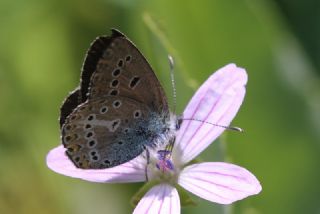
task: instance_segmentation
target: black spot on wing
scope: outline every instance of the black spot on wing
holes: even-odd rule
[[[139,83],[140,79],[140,77],[136,77],[138,76],[134,77],[133,77],[130,82],[129,87],[131,88],[135,88],[138,83]]]

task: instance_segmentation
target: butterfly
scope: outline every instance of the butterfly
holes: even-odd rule
[[[65,100],[60,110],[61,141],[66,149],[66,154],[76,167],[84,169],[100,169],[113,167],[129,161],[151,148],[174,142],[175,134],[179,128],[180,120],[175,114],[170,113],[166,96],[162,87],[151,67],[145,58],[132,42],[123,34],[113,28],[111,36],[100,36],[91,45],[85,58],[82,70],[80,84]]]

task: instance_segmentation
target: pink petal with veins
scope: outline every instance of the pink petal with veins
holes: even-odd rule
[[[155,186],[149,190],[146,194],[140,201],[134,211],[133,214],[147,214],[151,213],[166,214],[175,214],[180,213],[180,201],[179,196],[177,190],[173,187],[167,184],[161,184]]]
[[[112,168],[102,169],[81,169],[74,166],[74,165],[65,154],[65,148],[61,145],[51,150],[48,154],[46,159],[48,167],[52,170],[60,174],[93,182],[116,183],[139,182],[145,181],[145,169],[146,161],[140,156],[126,163]]]
[[[179,178],[178,183],[187,190],[200,197],[210,201],[222,204],[229,204],[235,201],[240,200],[251,195],[258,194],[262,188],[259,182],[254,175],[247,170],[241,167],[232,164],[219,162],[206,162],[208,163],[203,163],[191,165],[183,169],[181,173]]]
[[[187,106],[183,114],[183,118],[191,119],[192,118],[199,120],[221,125],[228,126],[241,106],[245,93],[245,85],[247,82],[247,75],[245,70],[236,66],[235,64],[230,64],[220,69],[212,75],[209,78],[197,91]],[[182,163],[186,163],[190,161],[198,155],[220,135],[224,130],[224,128],[197,121],[184,120],[181,125],[181,127],[177,134],[176,143],[176,147],[181,155],[181,159]]]

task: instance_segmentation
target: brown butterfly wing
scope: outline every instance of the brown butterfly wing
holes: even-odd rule
[[[76,88],[75,90],[70,93],[68,97],[64,100],[63,104],[60,109],[60,119],[59,117],[60,129],[64,123],[68,115],[70,115],[75,108],[80,104],[81,104],[81,93],[80,88]]]
[[[111,37],[99,37],[92,44],[87,54],[83,68],[81,79],[80,89],[75,90],[65,101],[61,109],[60,124],[64,124],[62,128],[62,141],[67,150],[67,154],[77,167],[84,168],[106,168],[118,165],[128,161],[141,154],[146,146],[151,144],[156,135],[160,135],[167,129],[165,121],[169,114],[167,101],[163,90],[159,82],[150,66],[143,56],[137,49],[124,35],[113,29]],[[121,108],[114,108],[112,103],[116,101],[121,101]],[[90,121],[91,116],[93,116],[92,123]]]
[[[111,36],[106,36],[98,37],[91,45],[87,53],[82,70],[80,87],[76,88],[65,100],[60,110],[60,127],[64,124],[65,118],[80,104],[86,101],[89,97],[93,98],[110,94],[111,95],[117,95],[131,98],[150,106],[152,106],[156,112],[168,112],[168,106],[165,94],[158,80],[149,64],[144,57],[131,41],[128,38],[118,31],[113,29]],[[119,67],[121,73],[117,74],[117,68]],[[119,64],[121,58],[123,61],[123,65]]]
[[[146,134],[143,135],[139,130],[143,131],[143,129],[149,126],[151,109],[140,103],[129,98],[119,98],[112,96],[106,96],[98,99],[91,100],[80,105],[67,117],[65,124],[62,128],[62,140],[63,144],[67,149],[66,153],[77,167],[87,169],[85,168],[95,169],[112,167],[121,164],[130,160],[142,153],[145,145],[152,141],[152,137],[146,137]],[[149,136],[155,136],[153,134]]]
[[[151,67],[139,50],[124,35],[114,29],[111,37],[100,37],[94,42],[93,46],[98,47],[98,43],[100,48],[104,46],[100,44],[106,44],[105,48],[97,62],[95,72],[92,74],[89,86],[89,99],[107,95],[115,96],[128,97],[144,104],[150,107],[152,107],[155,112],[168,112],[168,106],[165,93]]]

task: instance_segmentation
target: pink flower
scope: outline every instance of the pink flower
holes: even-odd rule
[[[151,180],[156,180],[159,184],[151,188],[139,202],[133,213],[180,213],[180,201],[178,193],[175,187],[176,183],[188,191],[200,197],[213,202],[223,204],[228,204],[254,194],[258,194],[262,189],[260,184],[254,175],[244,168],[229,163],[217,162],[209,162],[187,165],[186,164],[195,158],[223,132],[224,128],[197,121],[188,120],[184,120],[176,135],[176,140],[174,148],[171,154],[164,150],[159,150],[151,153],[150,160],[148,167],[148,178]],[[247,81],[247,75],[244,69],[236,67],[236,64],[230,64],[216,71],[199,89],[195,94],[187,106],[183,114],[183,118],[194,118],[212,123],[224,125],[229,125],[237,112],[243,100],[245,93],[245,85]],[[146,160],[142,155],[124,164],[111,168],[99,170],[84,170],[75,167],[65,154],[65,149],[61,145],[48,152],[47,161],[48,167],[54,171],[61,174],[94,182],[114,183],[131,182],[141,182],[146,180],[145,172]]]

